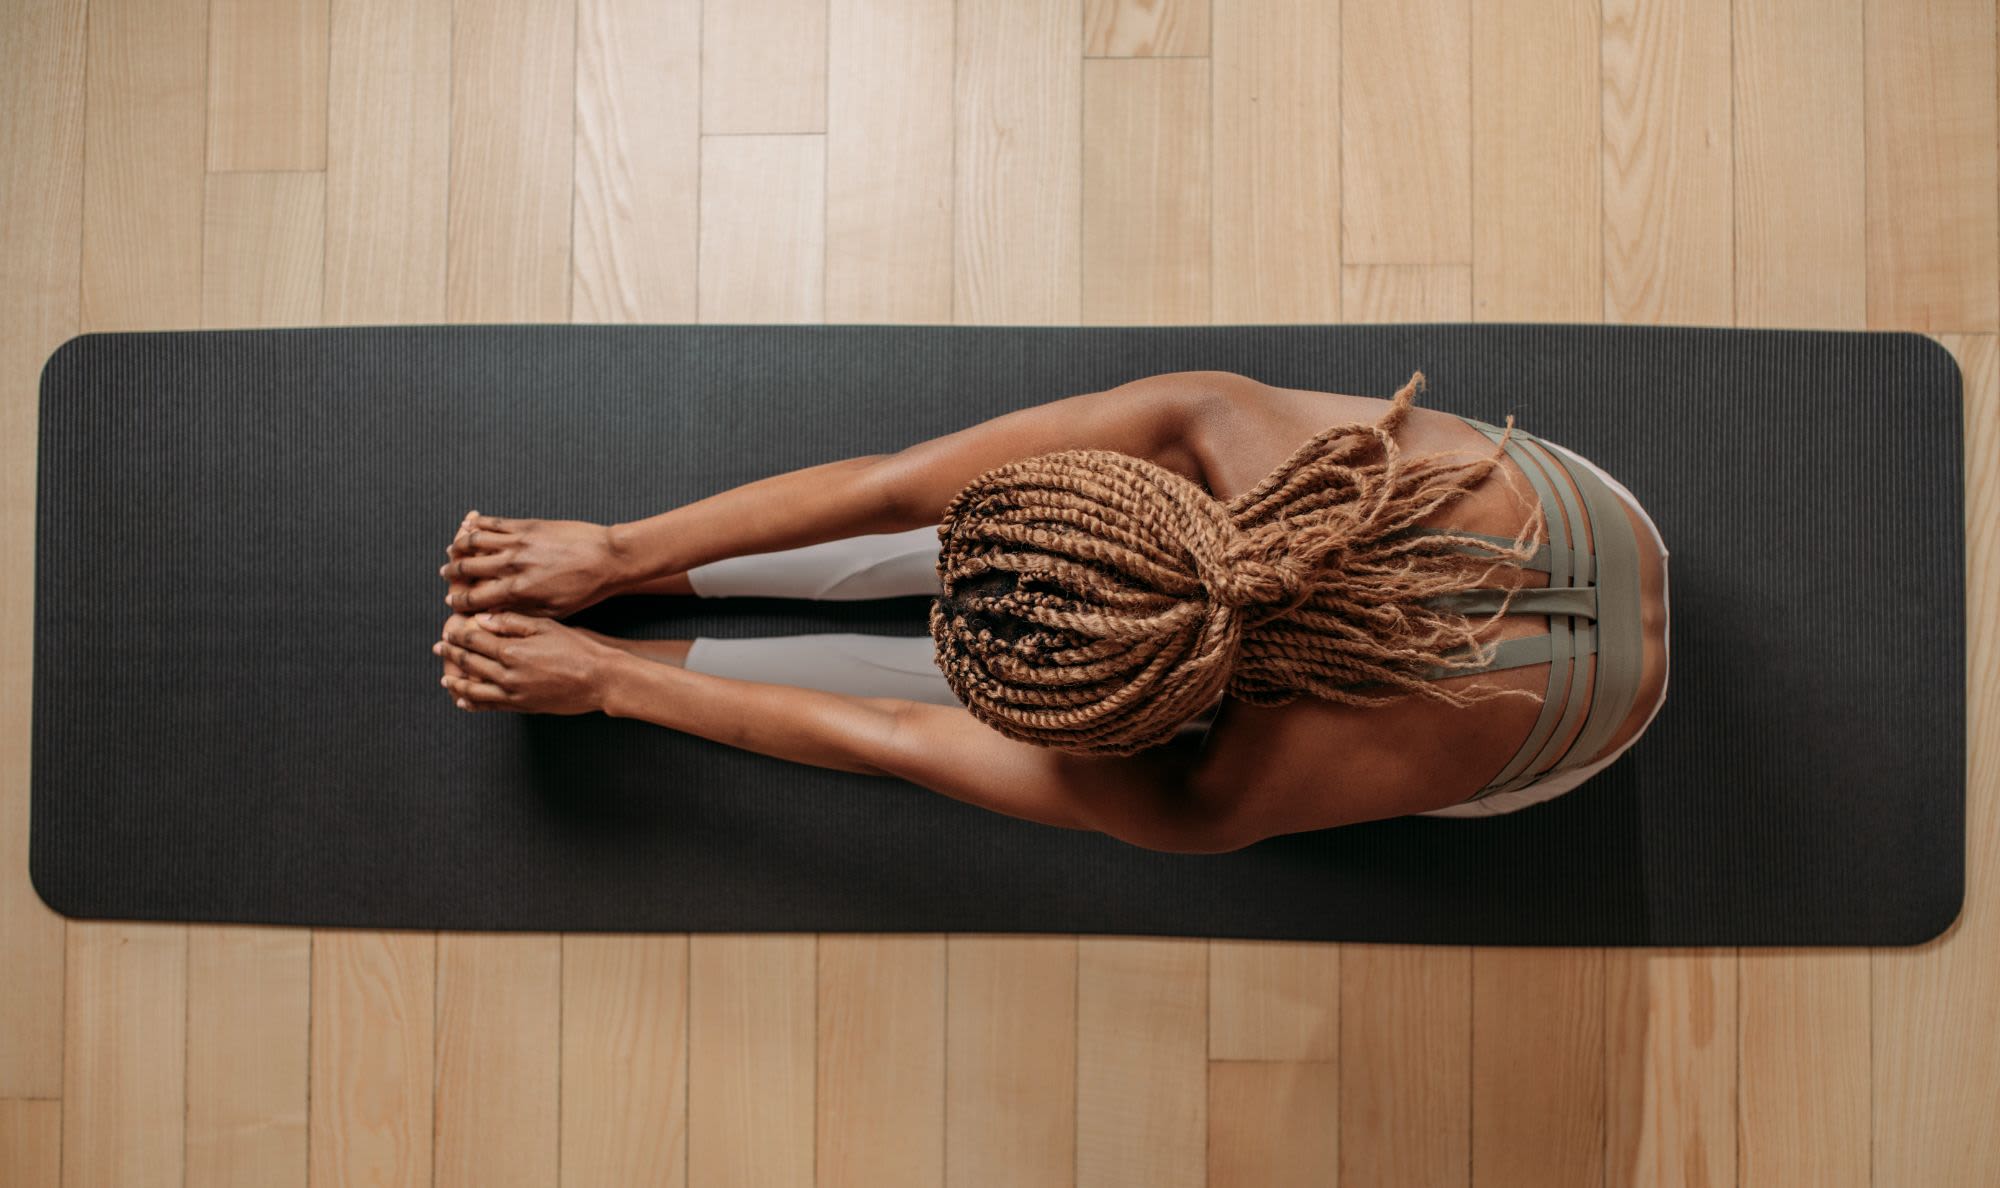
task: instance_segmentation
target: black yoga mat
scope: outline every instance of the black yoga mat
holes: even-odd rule
[[[1948,352],[1920,335],[1576,326],[1118,328],[437,326],[83,335],[57,350],[42,377],[37,518],[31,867],[38,892],[60,912],[81,917],[432,929],[1100,933],[1503,945],[1905,945],[1938,935],[1962,905],[1966,723],[1961,386]],[[1656,519],[1672,555],[1671,677],[1665,708],[1632,750],[1581,789],[1496,819],[1401,818],[1273,839],[1225,856],[1168,854],[993,814],[905,782],[798,765],[632,720],[458,712],[437,685],[443,551],[464,511],[611,521],[639,518],[778,471],[907,445],[1015,409],[1175,369],[1231,369],[1282,385],[1387,396],[1417,367],[1430,378],[1423,404],[1522,427],[1582,452],[1631,487]],[[648,597],[602,603],[577,621],[619,634],[680,637],[855,631],[924,635],[923,597],[850,603]]]

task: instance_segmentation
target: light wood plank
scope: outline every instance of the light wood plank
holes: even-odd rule
[[[1868,282],[1866,262],[1861,0],[1734,0],[1734,54],[1736,319],[1739,326],[1785,326],[1829,329],[1860,328],[1864,323]]]
[[[1342,307],[1347,321],[1383,323],[1471,320],[1471,265],[1436,265],[1347,265],[1342,271]]]
[[[378,932],[338,929],[313,932],[310,1048],[309,1183],[314,1186],[362,1184],[391,1188],[425,1188],[432,1183],[437,940],[434,932]]]
[[[702,147],[699,307],[700,320],[710,323],[819,322],[824,314],[824,136],[761,136],[757,137],[704,137]]]
[[[1211,248],[1213,321],[1224,323],[1330,322],[1340,319],[1342,157],[1328,148],[1340,139],[1342,126],[1340,79],[1327,63],[1338,61],[1342,44],[1339,8],[1313,0],[1229,0],[1216,8],[1212,65],[1213,109],[1213,164]]]
[[[560,937],[551,934],[439,933],[437,959],[434,1183],[437,1188],[543,1188],[558,1181],[561,955]]]
[[[58,1188],[60,1181],[62,1103],[58,1100],[44,1099],[36,1100],[0,1099],[0,1182],[12,1188]]]
[[[1608,1114],[1606,1136],[1607,1182],[1649,1188],[1702,1184],[1722,1188],[1737,1183],[1736,953],[1731,948],[1712,951],[1612,949],[1606,953],[1605,1034]]]
[[[572,935],[563,938],[561,1183],[567,1188],[586,1188],[597,1185],[645,1185],[649,1188],[679,1188],[687,1184],[687,1034],[688,938],[684,935],[650,936]]]
[[[423,324],[444,321],[451,86],[451,0],[332,0],[329,145],[326,185],[326,243],[323,316],[331,324]]]
[[[1731,116],[1730,0],[1604,0],[1602,36],[1605,318],[1615,322],[1731,326],[1734,312]]]
[[[857,0],[833,0],[830,21],[826,218],[826,317],[832,322],[949,323],[952,314],[953,4],[947,0],[888,6]]]
[[[1210,312],[1210,120],[1208,63],[1200,60],[1092,60],[1084,62],[1082,318],[1088,324],[1187,324],[1208,322]]]
[[[116,1185],[120,1188],[180,1188],[184,1181],[187,927],[74,920],[67,930],[67,981],[65,1007],[65,1068],[62,1173],[66,1187]]]
[[[827,0],[707,0],[701,19],[701,131],[706,134],[777,133],[822,133],[826,131]]]
[[[1468,0],[1405,5],[1347,1],[1340,10],[1341,65],[1342,253],[1347,263],[1469,264],[1472,258],[1471,11]]]
[[[1469,1188],[1471,1128],[1471,1035],[1472,950],[1465,946],[1401,946],[1368,944],[1341,946],[1340,1139],[1342,1183],[1420,1185],[1426,1188]],[[1343,272],[1345,318],[1355,322],[1462,322],[1470,320],[1470,265],[1350,265]]]
[[[1212,1060],[1287,1060],[1338,1061],[1341,1049],[1341,946],[1329,944],[1216,939],[1210,942],[1208,1054]]]
[[[1341,947],[1341,1024],[1338,1111],[1342,1182],[1467,1188],[1471,1133],[1471,953],[1468,947],[1350,945]]]
[[[1204,940],[1090,936],[1078,939],[1077,1004],[1077,1188],[1199,1188],[1205,1181],[1207,1118],[1208,942]]]
[[[1068,324],[1077,321],[1080,306],[1081,80],[1076,61],[1081,52],[1081,29],[1074,8],[1062,0],[961,0],[957,10],[954,236],[955,321],[982,324]]]
[[[303,1188],[307,1181],[307,1104],[311,933],[306,929],[205,925],[190,927],[187,946],[186,1171],[188,1183],[231,1188]]]
[[[81,321],[87,330],[191,329],[199,318],[205,112],[206,0],[161,0],[157,3],[96,6],[87,21],[89,51],[85,130]]]
[[[1605,1170],[1604,1002],[1605,954],[1603,950],[1485,948],[1473,950],[1472,1057],[1472,1184],[1534,1185],[1540,1188],[1600,1188]]]
[[[326,168],[329,0],[211,0],[209,35],[207,168],[211,171],[317,171]]]
[[[814,1188],[814,1160],[816,1025],[816,937],[812,934],[698,934],[690,937],[688,1067],[688,1183],[707,1188]]]
[[[954,935],[947,937],[946,1188],[1032,1188],[1074,1184],[1077,1152],[1078,937]]]
[[[700,0],[579,0],[572,319],[579,323],[690,322],[695,320],[700,149],[699,144]]]
[[[457,0],[453,16],[447,295],[454,322],[564,322],[569,318],[573,151],[575,0]]]
[[[1963,914],[1941,937],[1924,945],[1872,951],[1873,1183],[1878,1188],[1918,1188],[1930,1184],[1973,1183],[2000,1165],[2000,1046],[1992,1042],[1991,1004],[2000,998],[2000,902],[1996,902],[1996,877],[2000,877],[2000,669],[1994,606],[2000,606],[2000,480],[1993,461],[2000,456],[2000,343],[1985,335],[1944,338],[1964,376],[1968,609],[1968,695],[1967,870]]]
[[[79,329],[79,307],[84,68],[83,0],[38,0],[12,7],[10,33],[0,40],[0,110],[10,114],[0,125],[0,270],[0,788],[0,1097],[60,1097],[62,1090],[64,919],[41,901],[30,878],[30,762],[34,577],[35,497],[39,377],[46,357]]]
[[[944,1181],[946,951],[942,936],[922,935],[829,934],[819,938],[816,1188],[930,1188]]]
[[[315,325],[321,323],[324,240],[324,174],[315,173],[212,173],[207,180],[204,225],[204,270],[202,324],[204,328],[275,327]]]
[[[1601,165],[1600,152],[1600,27],[1595,0],[1472,0],[1473,204],[1473,314],[1481,321],[1596,321],[1602,317]]]
[[[1217,1060],[1209,1065],[1207,1188],[1312,1188],[1339,1183],[1411,1184],[1415,1181],[1357,1179],[1343,1169],[1340,1156],[1340,1077],[1338,1064],[1312,1061],[1274,1061],[1240,1062]]]
[[[1739,970],[1739,1028],[1741,1051],[1738,1115],[1738,1182],[1746,1187],[1773,1183],[1855,1188],[1870,1185],[1870,1053],[1869,954],[1864,950],[1767,949],[1742,949]]]
[[[1085,54],[1092,57],[1205,56],[1210,52],[1210,0],[1084,0]]]
[[[1987,0],[1940,0],[1922,5],[1896,0],[1866,0],[1864,41],[1866,94],[1868,322],[1871,327],[1956,332],[1991,332],[2000,328],[2000,209],[1996,209],[1996,10]]]

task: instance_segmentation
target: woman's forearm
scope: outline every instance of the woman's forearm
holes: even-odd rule
[[[675,584],[686,570],[728,557],[796,548],[851,536],[905,531],[921,525],[907,516],[884,488],[875,463],[890,455],[864,455],[785,472],[744,484],[648,518],[609,526],[612,546],[624,575],[618,586],[623,592],[680,592]]]
[[[725,678],[623,654],[609,661],[601,683],[601,710],[609,716],[643,720],[729,745],[805,764],[871,775],[888,775],[872,758],[883,755],[897,724],[892,700],[867,698],[798,687]]]

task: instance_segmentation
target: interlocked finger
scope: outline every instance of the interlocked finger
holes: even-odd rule
[[[456,696],[471,702],[506,703],[511,695],[504,689],[490,682],[473,679],[444,677],[443,681],[446,688]]]
[[[440,641],[435,650],[449,663],[457,666],[460,671],[458,675],[465,675],[497,685],[503,684],[507,673],[506,666],[494,659],[447,641]]]
[[[447,642],[467,651],[497,658],[502,641],[499,637],[475,625],[471,621],[455,617],[446,623],[442,635]]]
[[[447,562],[440,570],[440,575],[456,581],[488,579],[506,574],[514,564],[515,558],[512,550],[503,552],[476,554],[462,554]]]

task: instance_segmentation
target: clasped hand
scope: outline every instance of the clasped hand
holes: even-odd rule
[[[613,592],[618,568],[604,528],[576,521],[532,521],[483,516],[474,511],[462,523],[440,574],[448,582],[447,604],[454,609],[432,649],[445,663],[441,683],[461,710],[501,709],[557,714],[578,714],[601,709],[607,675],[621,652],[552,618],[591,605]]]

